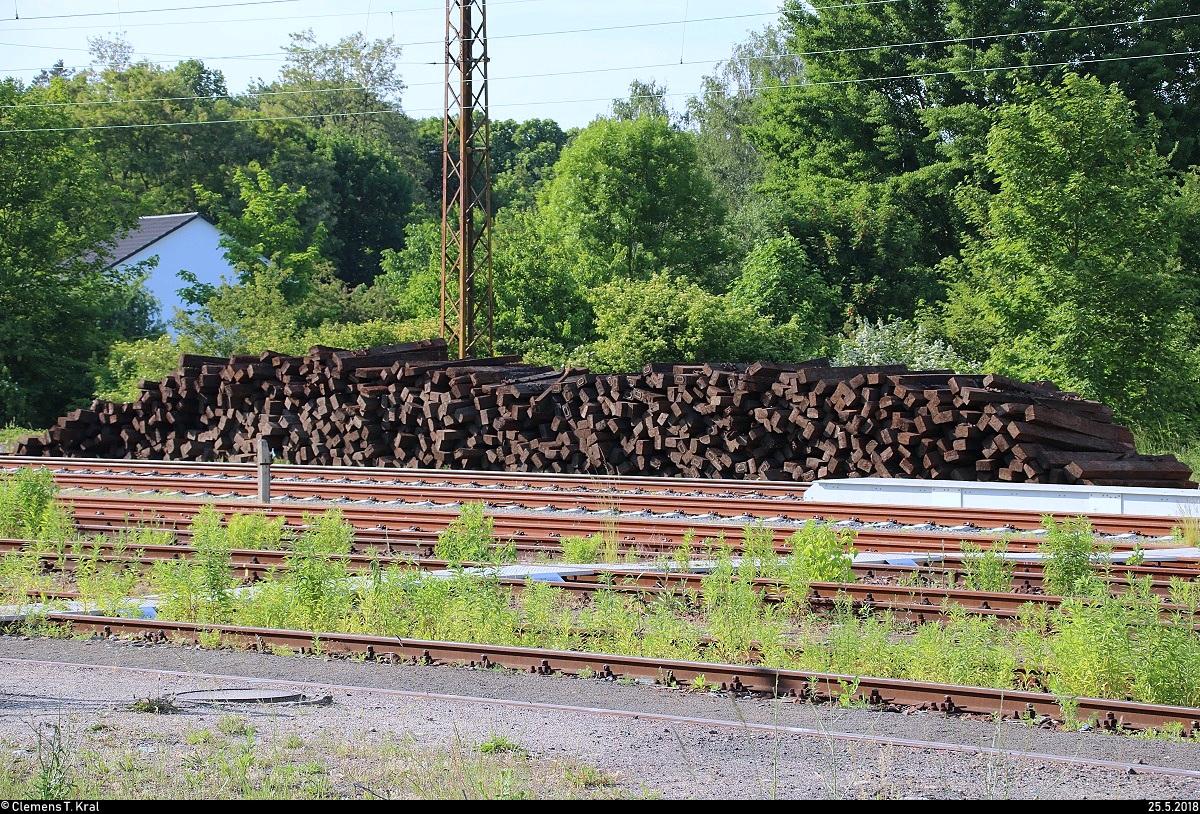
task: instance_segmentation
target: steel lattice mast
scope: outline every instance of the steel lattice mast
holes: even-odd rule
[[[494,346],[490,177],[490,125],[488,111],[486,0],[447,0],[446,75],[443,154],[443,200],[441,276],[441,334],[457,350],[459,358],[471,358],[482,350],[491,356]]]

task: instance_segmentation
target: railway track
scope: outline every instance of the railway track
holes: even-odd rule
[[[774,740],[790,736],[825,748],[822,766],[838,758],[827,751],[836,744],[852,749],[874,746],[907,762],[927,761],[945,770],[947,760],[983,758],[986,765],[1046,766],[1057,780],[1056,786],[1064,792],[1072,787],[1069,772],[1094,769],[1108,770],[1113,786],[1123,777],[1160,777],[1191,784],[1200,780],[1200,772],[1177,756],[1160,754],[1144,757],[1112,751],[1111,746],[1131,741],[1103,737],[1096,743],[1107,748],[1081,749],[1074,738],[1067,747],[1053,745],[1049,739],[1016,747],[945,733],[945,739],[881,732],[874,727],[858,728],[851,719],[828,720],[817,707],[811,715],[791,715],[773,720],[750,718],[741,706],[737,717],[716,716],[716,709],[692,702],[688,694],[669,694],[670,706],[655,711],[631,698],[614,697],[582,707],[552,690],[575,682],[543,682],[546,694],[537,699],[502,693],[482,694],[488,690],[478,686],[469,694],[420,677],[422,670],[393,671],[383,666],[369,673],[322,670],[320,679],[282,678],[275,670],[270,678],[247,664],[232,669],[218,662],[175,669],[171,659],[145,658],[162,651],[138,647],[143,658],[140,665],[94,663],[86,652],[64,652],[58,660],[24,654],[0,659],[7,670],[37,684],[44,675],[75,675],[92,687],[102,679],[119,683],[125,693],[138,692],[147,697],[165,686],[181,688],[183,699],[197,691],[188,688],[235,687],[239,696],[335,697],[349,705],[369,704],[381,712],[391,703],[421,710],[440,703],[457,718],[472,718],[472,711],[496,707],[508,720],[529,720],[540,726],[545,719],[589,722],[593,727],[606,720],[616,727],[644,722],[701,741],[701,733],[728,738],[756,735]],[[800,799],[785,787],[771,798]],[[937,794],[942,800],[968,793],[965,789]],[[691,800],[702,791],[693,783],[685,792]],[[789,748],[789,765],[805,760]],[[1140,796],[1158,800],[1163,794],[1143,791]],[[50,697],[44,705],[55,709],[62,701]],[[644,743],[639,754],[646,758],[650,744]],[[808,708],[789,705],[792,711],[803,713]],[[121,689],[106,696],[121,700]],[[84,690],[78,694],[85,701],[93,696]],[[207,705],[202,703],[194,711],[202,715]],[[411,676],[413,681],[400,681],[400,676]],[[226,713],[219,706],[213,715]],[[42,699],[33,697],[31,707]]]
[[[76,526],[83,533],[110,533],[118,529],[141,525],[183,531],[204,505],[215,505],[223,511],[254,512],[271,519],[282,517],[288,527],[301,528],[309,516],[336,508],[355,529],[356,542],[392,553],[407,552],[429,557],[439,534],[460,516],[460,507],[429,507],[349,504],[333,501],[264,504],[243,500],[215,500],[210,497],[168,497],[160,495],[121,497],[73,494],[62,498],[71,505]],[[756,522],[775,532],[777,552],[786,550],[786,536],[798,529],[794,524],[739,518],[688,520],[622,515],[606,512],[583,514],[559,511],[513,513],[494,510],[488,513],[498,539],[513,541],[518,551],[534,553],[546,544],[559,545],[568,537],[611,536],[622,549],[633,549],[647,556],[675,554],[687,539],[694,548],[727,546],[737,553],[743,549],[747,526]],[[970,540],[986,548],[1003,543],[1011,554],[1037,554],[1040,542],[1037,536],[980,533],[976,527],[935,527],[920,531],[893,531],[869,528],[854,529],[854,547],[862,552],[940,555],[960,552],[963,540]],[[1171,538],[1154,541],[1132,535],[1107,540],[1115,554],[1179,549],[1179,543]]]
[[[909,531],[856,527],[853,545],[859,552],[938,557],[943,580],[953,580],[963,539],[987,546],[1004,542],[1010,555],[1040,553],[1035,531],[1044,527],[1042,513],[821,504],[803,500],[794,483],[769,494],[770,482],[715,484],[695,485],[646,479],[548,478],[440,471],[386,470],[390,482],[371,472],[339,470],[332,479],[327,468],[277,467],[270,504],[257,503],[258,485],[250,467],[120,462],[109,471],[95,469],[95,462],[70,461],[52,470],[81,532],[111,535],[138,525],[167,528],[186,541],[189,525],[204,506],[215,505],[223,512],[252,512],[283,519],[292,530],[302,529],[314,514],[336,508],[355,529],[354,550],[346,559],[354,572],[388,561],[426,568],[447,564],[431,557],[439,533],[457,519],[463,502],[484,501],[498,538],[513,541],[519,556],[531,559],[562,552],[565,537],[606,535],[640,556],[671,556],[688,540],[693,549],[721,546],[743,554],[750,522],[777,531],[776,550],[785,554],[783,539],[801,521],[852,524],[903,524]],[[729,691],[789,696],[801,700],[845,699],[846,687],[858,681],[855,702],[888,709],[927,709],[949,714],[1053,717],[1059,701],[1045,694],[990,690],[800,673],[751,667],[633,659],[618,656],[423,642],[321,633],[320,640],[334,652],[373,659],[505,668],[529,672],[623,676],[681,684],[702,676]],[[957,603],[974,613],[1009,618],[1031,600],[1053,605],[1059,599],[1038,594],[1043,576],[1036,560],[1019,563],[1012,592],[972,592],[949,585],[891,585],[889,579],[931,579],[935,566],[879,561],[855,565],[861,584],[814,583],[809,601],[820,607],[842,593],[860,608],[889,609],[916,622],[938,617],[946,604]],[[1200,733],[1200,710],[1084,699],[1077,715],[1095,718],[1104,729],[1135,730],[1178,724],[1194,736]],[[1169,517],[1090,516],[1093,530],[1114,536],[1107,541],[1117,554],[1179,547]],[[200,628],[184,623],[108,618],[77,614],[52,614],[54,619],[76,628],[154,641],[197,640]],[[695,590],[704,576],[619,567],[606,568],[608,576],[570,579],[558,584],[574,592],[595,591],[603,579],[633,590],[665,592]],[[313,632],[218,628],[224,637],[261,649],[268,644],[310,650]],[[1200,561],[1120,566],[1120,572],[1148,578],[1155,591],[1164,596],[1171,579],[1200,579]],[[286,562],[287,551],[235,551],[233,564],[250,583]],[[147,560],[189,556],[186,544],[139,547]],[[0,475],[18,466],[57,464],[56,460],[0,458]],[[755,585],[771,600],[783,598],[780,583],[758,578]],[[0,551],[13,550],[21,541],[0,541]],[[139,492],[128,497],[112,497],[112,490]],[[504,579],[519,591],[525,579]],[[650,493],[638,480],[656,481]]]
[[[822,503],[804,500],[796,485],[772,486],[773,482],[693,481],[644,478],[597,479],[585,476],[520,476],[475,472],[425,471],[414,478],[408,470],[371,470],[362,473],[341,467],[331,479],[329,468],[286,466],[272,467],[272,505],[320,499],[385,506],[456,504],[478,500],[493,508],[686,515],[700,520],[759,519],[781,522],[810,520],[955,527],[1027,532],[1044,527],[1044,513],[981,509],[964,509]],[[259,491],[254,468],[246,465],[183,464],[160,462],[134,467],[121,463],[56,459],[20,458],[0,457],[0,473],[24,466],[46,466],[63,489],[140,492],[147,496],[170,493],[212,499],[257,498]],[[1089,517],[1093,530],[1106,534],[1168,538],[1181,524],[1179,518],[1096,514]]]
[[[770,668],[480,644],[331,633],[319,633],[322,652],[332,657],[345,656],[395,663],[510,670],[535,675],[569,675],[611,680],[625,678],[669,686],[681,686],[700,680],[731,693],[816,703],[853,703],[891,711],[933,711],[948,715],[974,715],[1005,719],[1046,719],[1062,722],[1060,701],[1052,694]],[[219,633],[224,642],[262,651],[280,647],[311,654],[315,632],[188,623],[52,612],[48,619],[80,632],[88,631],[149,642],[197,644],[202,634]],[[1200,736],[1200,709],[1093,698],[1075,698],[1075,715],[1081,720],[1095,720],[1102,730],[1132,732],[1178,725],[1186,737]]]
[[[434,485],[459,486],[528,491],[655,494],[671,497],[682,495],[709,495],[718,497],[749,493],[777,499],[801,499],[809,484],[795,481],[758,481],[622,476],[607,477],[592,475],[522,473],[407,468],[312,466],[289,464],[272,464],[273,482],[306,482],[317,484],[346,483],[388,487],[410,485],[420,487]],[[58,458],[0,455],[0,473],[13,471],[21,467],[45,467],[63,475],[112,475],[126,477],[210,478],[220,480],[257,480],[257,466],[253,464]]]
[[[1057,607],[1063,599],[1031,589],[1028,580],[1014,581],[1012,591],[980,591],[945,585],[931,579],[924,585],[912,581],[828,582],[816,581],[807,583],[806,603],[815,609],[830,609],[840,600],[849,600],[855,609],[863,612],[890,611],[900,621],[916,624],[944,619],[952,606],[1007,622],[1015,621],[1029,603]],[[698,595],[704,590],[705,573],[631,565],[587,564],[564,567],[554,585],[571,593],[586,596],[603,589],[642,594]],[[45,567],[71,573],[82,559],[137,566],[147,572],[155,563],[193,557],[195,548],[179,545],[140,545],[132,552],[111,542],[95,542],[86,546],[90,553],[42,551],[38,554]],[[255,550],[231,550],[230,567],[247,586],[287,571],[292,553],[286,550]],[[367,574],[389,566],[428,573],[451,569],[451,563],[439,559],[380,558],[372,554],[329,555],[329,559],[344,562],[350,574]],[[463,567],[487,573],[499,584],[520,592],[534,573],[521,567],[468,562]],[[749,580],[767,602],[783,602],[791,590],[786,580],[760,577]],[[1171,575],[1152,568],[1144,568],[1152,588],[1162,597],[1169,595]],[[1188,609],[1165,602],[1160,605],[1160,617],[1169,621],[1189,615]],[[29,550],[26,540],[0,540],[0,553]],[[1110,590],[1118,594],[1128,581],[1130,574],[1108,574]],[[875,568],[860,566],[855,570],[864,577],[875,577]],[[544,573],[554,573],[554,565],[540,565]],[[899,572],[909,576],[920,572],[906,568]],[[40,592],[70,599],[64,592]],[[1200,577],[1200,572],[1191,571],[1192,580]],[[932,569],[923,570],[932,577]]]
[[[853,562],[850,566],[856,582],[862,584],[897,583],[906,586],[960,586],[966,574],[960,554],[948,553],[943,559],[924,563],[903,564],[884,561]],[[1096,572],[1107,576],[1110,590],[1116,593],[1127,587],[1131,579],[1140,581],[1160,596],[1167,594],[1173,580],[1200,581],[1200,560],[1167,563],[1135,565],[1117,565],[1107,569],[1097,562]],[[382,553],[369,543],[358,540],[354,551],[342,557],[352,569],[368,570],[373,567],[393,565],[431,570],[449,568],[449,561],[434,558]],[[702,573],[690,573],[675,567],[665,572],[663,563],[625,566],[609,563],[578,563],[572,565],[593,565],[625,581],[647,586],[659,584],[664,580],[688,584],[702,579]],[[274,567],[283,566],[290,553],[287,549],[270,550],[256,549],[231,549],[231,564],[252,582]],[[1043,593],[1044,570],[1041,560],[1015,560],[1011,576],[1012,593],[1026,595]],[[139,544],[132,546],[146,561],[171,560],[192,556],[196,549],[182,542],[166,544]],[[96,538],[81,545],[108,561],[122,561],[128,557],[132,545]],[[563,551],[561,546],[549,542],[526,550],[532,555],[519,562],[542,562],[547,555],[561,563]],[[15,552],[31,549],[30,541],[0,538],[0,552]],[[63,544],[61,554],[45,547],[40,553],[48,564],[61,556],[71,560],[70,546]],[[182,541],[191,536],[186,528],[176,532]],[[468,566],[482,566],[486,563],[467,563]]]

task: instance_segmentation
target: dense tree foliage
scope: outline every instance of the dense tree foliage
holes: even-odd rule
[[[1200,22],[1184,0],[991,0],[877,3],[787,0],[777,21],[745,39],[677,113],[664,85],[641,79],[589,126],[566,131],[551,118],[489,122],[495,351],[547,364],[630,371],[648,362],[797,360],[816,355],[866,363],[894,361],[1047,380],[1113,404],[1120,420],[1145,426],[1193,423],[1197,408],[1200,287]],[[310,343],[356,347],[431,336],[440,330],[443,121],[405,115],[398,44],[357,36],[322,44],[308,31],[294,34],[278,75],[240,91],[197,59],[164,66],[137,58],[121,39],[93,39],[93,66],[77,73],[53,63],[26,88],[10,80],[2,89],[0,157],[0,308],[0,420],[42,421],[86,400],[98,372],[100,393],[117,394],[170,369],[176,352],[303,352]],[[159,336],[135,271],[121,278],[107,271],[102,248],[141,215],[199,210],[223,228],[238,277],[219,287],[192,286],[190,313],[170,315],[179,338]]]
[[[985,237],[969,241],[959,262],[946,261],[953,281],[947,322],[951,336],[986,360],[989,369],[1030,380],[1049,379],[1066,388],[1088,392],[1118,407],[1125,415],[1144,420],[1182,403],[1194,405],[1196,362],[1188,353],[1182,324],[1185,293],[1176,260],[1179,239],[1173,227],[1181,190],[1170,176],[1167,158],[1156,153],[1157,132],[1137,125],[1131,103],[1114,87],[1106,88],[1094,79],[1068,75],[1061,86],[1022,89],[1016,102],[1002,108],[990,138],[986,159],[999,191],[963,190],[984,226]]]
[[[778,361],[803,359],[811,348],[794,322],[780,326],[749,308],[732,303],[722,296],[711,294],[689,279],[659,271],[646,280],[616,279],[594,291],[593,298],[598,339],[586,348],[582,359],[595,369],[621,371],[638,370],[648,362],[696,363],[718,359],[747,362],[760,359]]]
[[[727,251],[721,226],[724,212],[708,178],[700,169],[692,136],[676,129],[662,116],[642,116],[626,120],[600,119],[579,133],[563,151],[541,201],[542,212],[561,239],[575,245],[585,258],[580,273],[588,283],[602,283],[621,277],[643,280],[664,269],[686,275],[710,288],[718,287]]]
[[[811,258],[830,283],[840,285],[848,307],[868,318],[910,314],[919,303],[942,296],[931,269],[973,235],[973,226],[954,203],[952,193],[958,183],[987,183],[986,140],[1000,106],[1014,101],[1019,81],[1058,84],[1069,70],[1086,70],[1107,84],[1117,81],[1142,122],[1153,114],[1163,125],[1159,151],[1172,154],[1176,168],[1200,161],[1193,135],[1200,106],[1196,53],[1200,29],[1179,0],[1008,3],[997,0],[950,1],[944,4],[904,3],[862,4],[789,2],[783,10],[792,53],[804,59],[804,81],[779,84],[763,94],[762,121],[750,129],[756,144],[771,157],[769,190],[790,202],[787,229],[810,247]]]
[[[60,104],[65,99],[59,79],[47,87],[24,89],[7,80],[0,87],[0,192],[0,420],[28,425],[49,423],[67,404],[88,398],[94,385],[88,371],[114,341],[144,336],[151,325],[144,298],[137,295],[142,279],[135,273],[117,274],[107,270],[106,245],[133,222],[132,202],[111,188],[88,140],[76,138],[58,129],[71,126]]]

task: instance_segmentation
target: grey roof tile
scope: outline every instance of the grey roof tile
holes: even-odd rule
[[[167,215],[139,217],[138,224],[125,235],[119,238],[111,245],[107,254],[111,258],[110,267],[115,266],[144,250],[166,236],[194,220],[204,218],[196,212]]]

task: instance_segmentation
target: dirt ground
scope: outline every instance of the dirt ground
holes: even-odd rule
[[[430,799],[462,797],[677,799],[1112,799],[1198,800],[1200,790],[1200,742],[1141,738],[1093,731],[1063,732],[1024,723],[812,705],[598,680],[450,667],[398,665],[93,639],[44,639],[1,636],[0,646],[0,737],[14,758],[1,782],[15,789],[17,769],[44,782],[55,781],[53,757],[67,766],[59,774],[84,796],[204,799],[248,796]],[[304,695],[300,703],[209,703],[184,700],[188,690],[234,690]],[[174,699],[172,711],[149,711],[163,699]],[[936,750],[913,741],[955,744]],[[165,675],[128,669],[176,671]]]

